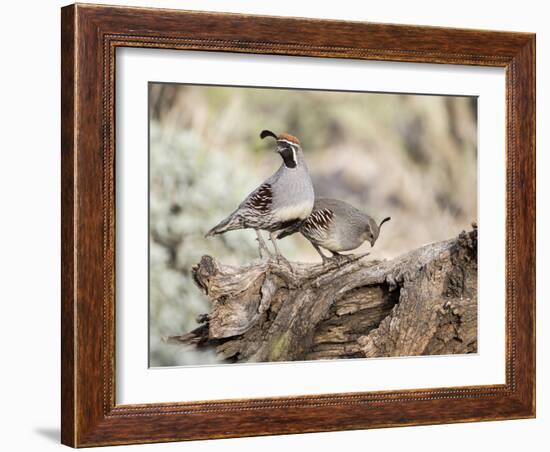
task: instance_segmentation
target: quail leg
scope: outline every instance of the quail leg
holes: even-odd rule
[[[319,246],[313,243],[312,244],[315,249],[322,258],[322,261],[323,265],[324,265],[330,262],[330,259],[322,253],[322,252]]]
[[[355,257],[354,255],[342,254],[339,253],[331,250],[332,256],[331,260],[332,259],[336,262],[338,266],[341,266],[342,264],[351,262]]]
[[[257,239],[259,246],[259,254],[261,259],[263,259],[264,258],[263,253],[264,251],[266,255],[266,257],[272,256],[272,255],[259,231],[260,230],[255,229],[255,231],[257,235]]]
[[[270,239],[272,243],[275,250],[276,255],[276,259],[279,261],[283,261],[289,268],[292,272],[294,270],[293,269],[290,263],[281,253],[276,243],[276,238],[274,232],[270,232]]]

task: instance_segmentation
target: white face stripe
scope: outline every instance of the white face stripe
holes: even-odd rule
[[[300,146],[297,143],[283,139],[279,139],[276,141],[281,142],[283,142],[288,144],[292,146]]]
[[[279,142],[283,142],[290,145],[293,152],[293,161],[296,166],[297,164],[297,158],[296,151],[299,146],[299,145],[291,141],[290,141],[283,139],[278,139],[277,141]]]

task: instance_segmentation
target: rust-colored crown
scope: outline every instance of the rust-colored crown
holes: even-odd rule
[[[300,142],[298,138],[292,135],[285,133],[278,135],[278,140],[283,140],[288,141],[295,144],[300,145]]]

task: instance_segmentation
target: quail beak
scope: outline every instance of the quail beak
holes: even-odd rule
[[[374,239],[370,241],[371,247],[371,248],[374,247],[375,241],[377,240]]]

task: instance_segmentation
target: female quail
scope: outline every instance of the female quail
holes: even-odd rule
[[[279,239],[298,231],[308,239],[321,256],[324,264],[328,259],[321,251],[320,247],[329,250],[335,259],[349,258],[345,255],[338,254],[341,251],[349,251],[357,248],[367,239],[373,247],[379,235],[380,228],[384,222],[389,221],[390,217],[385,218],[378,224],[369,216],[344,201],[326,198],[319,198],[315,200],[313,211],[305,221],[299,225],[293,225],[278,233]]]
[[[287,134],[275,135],[272,131],[265,130],[259,135],[262,139],[269,137],[275,138],[277,145],[276,149],[284,161],[278,170],[263,183],[246,197],[236,210],[207,233],[207,237],[233,230],[250,228],[256,231],[261,255],[263,250],[270,254],[258,230],[265,230],[269,232],[277,257],[282,257],[275,241],[274,232],[301,222],[308,217],[312,210],[314,202],[314,194],[312,182],[303,155],[299,140],[294,136]]]

